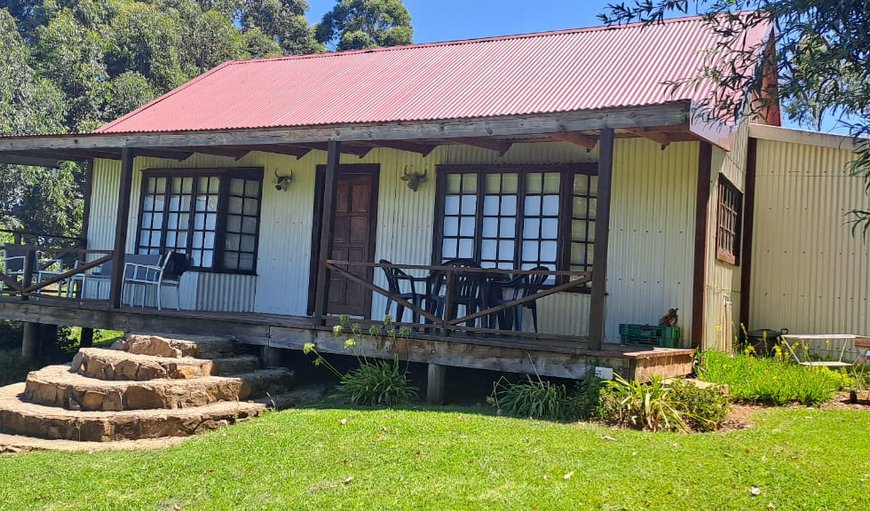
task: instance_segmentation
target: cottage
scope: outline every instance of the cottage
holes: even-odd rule
[[[659,25],[592,28],[361,51],[226,63],[91,134],[0,138],[0,161],[49,165],[64,160],[86,161],[89,169],[85,254],[75,268],[26,285],[4,278],[12,293],[0,300],[0,318],[145,332],[229,334],[265,350],[302,348],[312,342],[323,352],[344,353],[342,342],[330,330],[342,314],[368,328],[389,315],[410,330],[405,338],[368,339],[358,347],[366,354],[428,363],[434,382],[443,377],[443,366],[459,366],[577,378],[601,368],[636,378],[688,374],[695,348],[728,348],[741,319],[772,322],[766,297],[773,292],[765,266],[766,212],[753,204],[768,200],[753,191],[754,179],[766,184],[766,139],[784,137],[775,107],[758,125],[718,123],[693,113],[714,86],[673,89],[666,83],[696,76],[716,38],[700,17],[669,20]],[[667,348],[621,343],[620,324],[655,325],[672,308],[682,335]],[[180,253],[179,278],[142,283],[124,272],[125,263]],[[737,38],[752,46],[770,36],[763,26]],[[63,297],[40,294],[51,286],[67,286]],[[749,261],[764,276],[750,283]],[[751,244],[753,229],[763,241]],[[749,288],[762,294],[743,298]]]

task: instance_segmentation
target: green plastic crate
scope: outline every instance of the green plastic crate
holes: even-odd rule
[[[622,344],[634,344],[676,348],[681,347],[681,329],[677,326],[643,325],[639,324],[619,324],[619,331]]]

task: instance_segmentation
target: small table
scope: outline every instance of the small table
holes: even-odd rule
[[[807,335],[786,334],[782,335],[784,343],[798,364],[805,366],[814,367],[825,367],[833,369],[852,367],[853,363],[845,362],[843,360],[848,342],[859,338],[855,335],[845,334],[832,334],[828,335],[820,334]],[[806,360],[802,361],[794,350],[791,345],[791,340],[802,343],[813,342],[829,342],[838,341],[842,342],[842,347],[837,361],[814,361]]]

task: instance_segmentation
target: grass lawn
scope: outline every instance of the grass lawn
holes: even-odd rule
[[[594,425],[570,425],[490,416],[473,409],[354,410],[305,408],[270,414],[264,418],[209,434],[165,451],[81,454],[37,453],[0,457],[0,509],[89,509],[362,509],[374,511],[384,509],[746,510],[870,510],[870,410],[768,409],[751,416],[756,426],[744,431],[692,435],[614,430]],[[758,496],[751,495],[753,485],[761,490]]]

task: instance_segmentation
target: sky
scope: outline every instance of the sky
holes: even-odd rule
[[[411,15],[414,29],[414,42],[419,43],[493,36],[600,25],[595,16],[603,11],[609,1],[600,0],[404,0],[405,4]],[[308,16],[312,22],[319,22],[323,15],[335,5],[336,0],[309,0],[310,8]]]
[[[596,16],[606,11],[606,6],[614,0],[403,0],[411,15],[414,29],[414,43],[421,43],[495,36],[602,25]],[[310,7],[308,18],[313,23],[319,22],[324,14],[335,6],[336,0],[309,0]],[[847,133],[848,129],[841,127],[831,118],[824,123],[823,131]],[[783,126],[805,129],[809,128],[798,126],[784,118]]]

